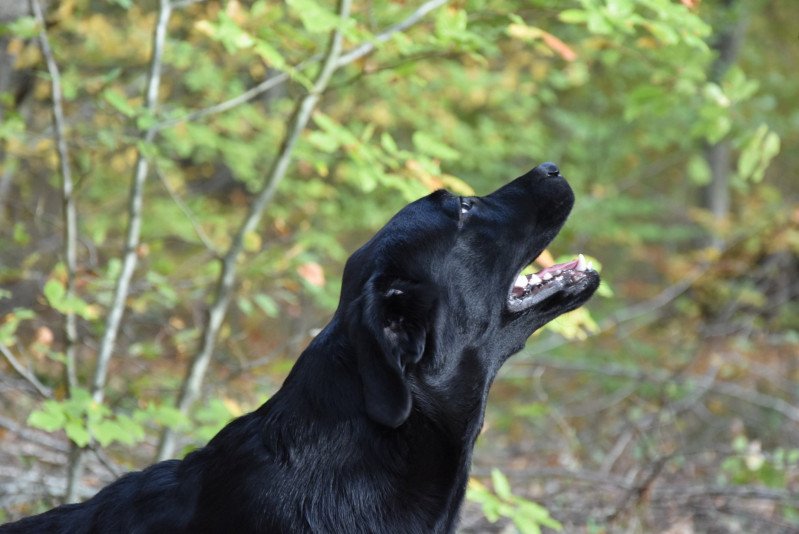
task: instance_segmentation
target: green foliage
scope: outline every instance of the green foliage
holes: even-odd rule
[[[1,29],[0,34],[7,35],[5,34],[27,39],[36,37],[39,31],[39,27],[34,16],[22,16],[3,25]]]
[[[22,321],[30,320],[35,317],[35,313],[31,310],[27,309],[18,308],[2,317],[2,322],[0,322],[0,344],[8,346],[13,345],[16,341],[16,333],[19,326]],[[7,297],[9,295],[0,295],[0,299]]]
[[[499,469],[492,469],[491,476],[493,491],[489,489],[475,479],[470,479],[467,491],[467,499],[481,505],[484,515],[492,524],[501,518],[507,518],[511,520],[520,534],[540,534],[543,528],[561,531],[563,526],[549,515],[548,510],[534,502],[514,494],[506,477]]]
[[[763,179],[766,171],[773,158],[780,152],[780,137],[774,132],[769,130],[766,125],[761,125],[752,135],[743,148],[738,161],[738,169],[737,178],[742,182],[750,181],[756,183],[760,183]]]
[[[722,476],[728,479],[731,483],[740,485],[754,483],[760,483],[767,487],[778,488],[786,487],[789,481],[788,473],[799,466],[799,448],[777,448],[771,451],[763,451],[759,441],[750,441],[746,436],[740,435],[733,440],[732,447],[734,454],[724,460],[721,466]]]
[[[65,287],[60,281],[53,279],[49,279],[45,284],[43,290],[44,296],[51,307],[63,314],[74,313],[87,320],[91,320],[97,318],[97,312],[95,308],[80,298],[73,294],[68,294]]]
[[[43,403],[41,408],[32,412],[27,421],[29,425],[50,432],[63,430],[74,443],[82,447],[88,445],[93,438],[103,446],[116,442],[131,446],[143,440],[145,436],[144,427],[132,417],[122,413],[114,414],[108,406],[95,402],[87,389],[75,388],[67,400],[48,400]]]

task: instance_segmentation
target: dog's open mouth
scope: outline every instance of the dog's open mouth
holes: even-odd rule
[[[553,265],[545,268],[534,274],[519,274],[513,283],[508,296],[508,309],[512,312],[519,312],[545,300],[560,292],[573,286],[578,285],[594,272],[592,264],[586,261],[581,253],[577,258],[569,262]]]

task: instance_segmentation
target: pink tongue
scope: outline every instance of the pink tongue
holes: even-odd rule
[[[545,268],[538,272],[537,275],[540,276],[546,272],[553,273],[557,271],[573,269],[577,267],[578,261],[577,259],[569,262],[558,264],[553,265]]]

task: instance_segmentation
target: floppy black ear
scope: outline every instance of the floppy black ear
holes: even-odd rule
[[[364,292],[350,307],[350,337],[355,345],[358,369],[362,380],[367,413],[374,421],[394,429],[404,423],[410,413],[412,401],[406,378],[407,367],[417,364],[424,353],[433,303],[431,291],[424,291],[419,284],[402,280],[382,281],[374,275],[367,284]]]

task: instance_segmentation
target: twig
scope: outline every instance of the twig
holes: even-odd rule
[[[40,446],[48,448],[61,453],[68,453],[69,449],[67,445],[61,440],[54,437],[50,434],[33,430],[19,424],[15,421],[9,418],[0,415],[0,427],[1,427],[17,435],[26,441]]]
[[[604,473],[584,470],[577,470],[562,468],[539,468],[518,469],[510,469],[506,471],[506,475],[510,478],[526,479],[533,478],[564,478],[576,480],[603,486],[610,486],[625,490],[629,490],[632,486],[628,481],[624,480],[619,477]],[[479,477],[489,477],[491,470],[486,468],[476,467],[471,470],[471,475]]]
[[[291,74],[283,72],[272,76],[237,96],[212,106],[189,113],[181,117],[165,120],[159,123],[155,127],[158,131],[172,127],[177,125],[224,112],[244,104],[253,100],[265,92],[289,80]],[[335,69],[345,66],[373,52],[378,45],[387,41],[396,34],[405,30],[416,24],[425,16],[432,11],[448,2],[448,0],[430,0],[420,6],[404,20],[375,35],[372,41],[361,45],[340,55],[335,65]],[[325,58],[324,54],[317,54],[300,63],[291,69],[292,73],[299,71]]]
[[[757,499],[792,502],[799,502],[799,492],[785,489],[759,486],[733,486],[698,485],[694,486],[675,486],[658,488],[653,493],[653,499],[688,499],[700,497],[726,497],[744,499]]]
[[[756,499],[795,502],[799,499],[799,493],[785,489],[751,485],[747,486],[689,485],[677,484],[673,485],[660,485],[652,489],[650,495],[652,501],[676,499],[687,500],[700,497],[726,497],[744,499]],[[574,470],[562,468],[531,468],[506,470],[506,475],[513,479],[548,478],[566,478],[601,486],[608,486],[627,491],[640,489],[641,484],[635,484],[618,477],[600,472],[584,470]],[[477,467],[472,469],[472,475],[479,477],[487,477],[491,474],[489,469]],[[657,473],[657,469],[652,469],[647,478]]]
[[[0,351],[11,366],[20,376],[30,383],[39,394],[44,398],[51,398],[52,394],[51,389],[45,386],[37,379],[35,375],[28,371],[16,358],[4,344],[0,344]]]
[[[447,3],[449,0],[430,0],[423,4],[409,16],[402,21],[377,34],[371,42],[363,44],[341,55],[337,61],[336,68],[339,68],[351,63],[371,53],[376,49],[378,44],[381,44],[389,40],[392,36],[409,28],[416,24],[429,13]]]
[[[51,82],[52,106],[52,116],[54,131],[54,138],[57,150],[62,181],[62,194],[64,229],[64,255],[67,278],[65,292],[67,299],[74,295],[75,278],[77,267],[77,216],[73,193],[74,189],[65,134],[65,122],[63,108],[63,95],[59,68],[55,60],[47,35],[44,14],[38,0],[29,0],[30,7],[40,28],[38,37],[41,51],[45,59]],[[78,385],[75,360],[75,354],[77,339],[77,321],[75,311],[68,310],[64,312],[65,320],[64,330],[65,334],[65,372],[68,389],[71,393]]]
[[[149,171],[149,162],[143,152],[139,149],[129,196],[128,213],[128,223],[123,254],[122,268],[117,279],[112,303],[107,316],[104,335],[100,347],[94,376],[92,382],[92,397],[95,402],[103,403],[109,363],[113,353],[130,286],[130,282],[137,263],[137,248],[140,240],[141,216],[145,181]],[[168,22],[172,11],[170,0],[160,0],[158,16],[153,35],[153,46],[145,95],[145,109],[152,114],[156,110],[162,66],[162,60]],[[71,502],[75,500],[79,480],[82,475],[84,449],[74,448],[69,461],[65,502]],[[155,128],[150,127],[140,136],[144,144],[152,142],[157,132]]]
[[[314,109],[337,67],[338,58],[341,51],[343,36],[341,30],[345,21],[349,18],[350,0],[340,0],[338,11],[341,23],[332,33],[323,65],[312,88],[298,103],[289,122],[286,135],[257,195],[222,261],[222,269],[213,302],[209,310],[201,347],[191,363],[177,401],[177,408],[185,414],[197,397],[214,349],[218,333],[224,319],[233,290],[236,275],[238,258],[243,248],[245,236],[254,231],[287,171],[297,139],[306,126]],[[159,461],[173,456],[175,445],[175,434],[173,429],[167,427],[162,434],[157,453]]]
[[[196,219],[191,211],[177,194],[169,185],[161,172],[155,168],[155,173],[163,187],[166,191],[172,200],[184,214],[189,221],[197,236],[206,248],[216,257],[220,255],[215,246]]]
[[[636,505],[641,503],[651,492],[653,484],[662,471],[666,464],[673,456],[670,455],[658,458],[654,461],[652,466],[644,479],[627,490],[620,501],[612,512],[607,516],[606,520],[611,522],[617,519],[627,508],[632,499]]]
[[[114,348],[129,289],[130,281],[137,263],[137,250],[140,240],[141,220],[144,186],[149,170],[149,161],[139,149],[129,197],[128,212],[128,225],[125,242],[122,268],[117,281],[111,306],[109,310],[104,336],[102,340],[92,387],[92,396],[94,401],[99,403],[103,400],[109,362]],[[153,36],[153,47],[145,98],[145,109],[151,113],[156,110],[162,65],[162,58],[168,23],[172,10],[170,0],[160,0],[158,17]],[[151,127],[142,134],[142,142],[151,143],[157,133],[155,127]]]
[[[205,2],[207,0],[177,0],[172,2],[172,9],[179,9],[187,7],[196,4]]]
[[[643,382],[669,382],[680,383],[698,388],[700,393],[711,392],[735,398],[777,412],[795,423],[799,424],[799,408],[782,399],[745,388],[734,383],[715,380],[707,385],[707,378],[701,379],[690,376],[675,376],[672,372],[658,370],[648,371],[636,370],[614,365],[597,366],[536,356],[533,360],[526,362],[517,361],[512,363],[510,367],[524,366],[545,366],[551,368],[569,371],[594,373],[602,375],[621,377]],[[510,373],[504,376],[512,376]]]

